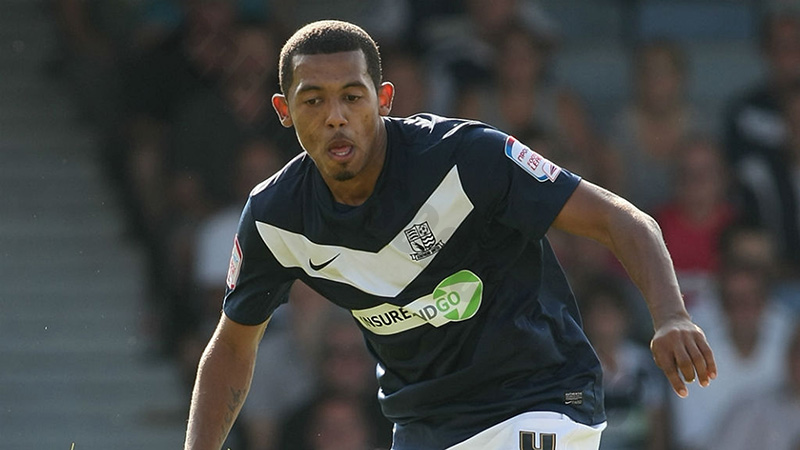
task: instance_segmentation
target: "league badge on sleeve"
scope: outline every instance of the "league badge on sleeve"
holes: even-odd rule
[[[505,154],[532,176],[540,182],[549,181],[553,183],[561,172],[561,168],[521,143],[511,136],[508,136],[505,145]]]
[[[240,270],[242,261],[242,251],[238,239],[238,234],[234,238],[234,243],[226,281],[229,289],[234,289],[238,280]]]

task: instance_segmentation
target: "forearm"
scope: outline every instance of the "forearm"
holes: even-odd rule
[[[674,268],[658,225],[653,218],[642,212],[625,200],[588,182],[581,182],[554,222],[555,227],[574,234],[594,239],[609,248],[620,261],[644,296],[652,317],[655,331],[651,344],[651,350],[657,365],[662,368],[676,393],[684,398],[688,392],[679,372],[688,381],[693,381],[696,372],[701,385],[705,385],[716,376],[716,367],[712,352],[701,329],[692,323],[683,301]]]
[[[200,363],[192,397],[185,447],[185,450],[219,450],[226,438],[243,404],[249,389],[253,373],[255,357],[255,348],[252,355],[237,355],[224,343],[217,339],[212,339],[203,355]]]
[[[615,221],[610,225],[607,245],[624,266],[631,279],[641,291],[650,311],[656,330],[667,321],[678,318],[685,319],[690,316],[685,308],[671,258],[664,243],[660,228],[652,217],[635,209],[630,205],[631,215],[617,215],[611,220]]]

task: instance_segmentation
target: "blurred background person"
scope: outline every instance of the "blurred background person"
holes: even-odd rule
[[[314,437],[315,413],[331,394],[348,400],[360,410],[360,415],[367,425],[366,437],[368,443],[385,448],[391,447],[392,425],[382,414],[377,397],[377,382],[375,377],[376,361],[367,350],[363,337],[350,314],[336,309],[327,318],[322,327],[321,353],[314,371],[316,384],[307,394],[303,403],[291,413],[286,416],[280,428],[280,450],[313,450],[321,447]],[[254,450],[260,450],[257,446]]]
[[[759,41],[761,53],[766,63],[766,71],[764,79],[738,95],[732,102],[725,119],[725,148],[729,162],[737,166],[741,164],[743,158],[750,155],[767,156],[778,152],[785,141],[788,132],[786,124],[782,116],[782,104],[784,95],[800,81],[800,11],[795,4],[775,2],[778,6],[772,6],[762,20]]]
[[[273,144],[263,139],[257,139],[247,143],[238,153],[231,180],[235,194],[234,198],[198,223],[196,231],[185,237],[183,252],[190,280],[185,296],[173,306],[174,310],[167,321],[171,326],[165,337],[179,343],[179,352],[188,388],[192,385],[195,370],[203,349],[219,318],[220,302],[225,292],[225,284],[219,281],[225,279],[231,255],[231,247],[244,203],[249,193],[254,187],[279,170],[283,164],[283,159]]]
[[[769,151],[750,153],[742,156],[738,168],[738,174],[744,186],[749,192],[752,203],[750,220],[769,230],[778,246],[783,275],[796,277],[800,272],[800,183],[797,176],[800,166],[800,80],[795,86],[784,88],[781,98],[779,117],[785,126],[785,134],[781,142]]]
[[[456,116],[484,121],[516,137],[530,128],[535,128],[551,136],[565,152],[571,154],[575,160],[582,160],[588,172],[581,175],[607,186],[613,179],[608,165],[610,161],[602,139],[592,128],[589,117],[577,95],[553,80],[551,71],[552,53],[556,44],[551,38],[521,23],[511,22],[506,27],[503,33],[495,37],[497,55],[491,67],[491,72],[461,87],[456,107]]]
[[[290,432],[285,423],[299,409],[308,405],[309,398],[317,392],[318,386],[322,383],[319,362],[329,338],[325,333],[331,316],[338,312],[330,302],[301,282],[295,282],[290,291],[288,302],[279,308],[270,324],[270,335],[264,338],[258,350],[258,356],[264,363],[256,365],[250,393],[241,413],[238,422],[250,450],[274,450],[284,448],[281,443]],[[353,369],[346,365],[343,370],[335,373],[345,377],[359,371],[358,366]],[[365,382],[369,387],[375,382],[365,381],[361,375],[347,381],[354,383]],[[302,439],[294,433],[307,430],[291,430],[292,438]],[[356,342],[362,346],[364,342]]]
[[[664,450],[668,449],[666,396],[669,389],[665,379],[656,366],[647,347],[631,339],[629,334],[631,317],[629,313],[628,299],[618,281],[602,276],[598,276],[579,287],[578,293],[585,330],[598,355],[603,368],[603,386],[605,390],[605,405],[608,425],[601,439],[600,450]]]
[[[686,137],[676,144],[675,162],[671,164],[674,172],[675,186],[672,197],[664,204],[656,208],[654,216],[661,226],[665,242],[670,250],[675,268],[678,275],[685,301],[690,313],[697,302],[712,301],[707,298],[713,295],[714,280],[720,264],[719,244],[723,231],[736,221],[739,214],[730,185],[724,156],[716,143],[711,137],[695,135]]]
[[[459,3],[453,8],[436,11],[434,6],[424,6],[439,13],[428,17],[420,17],[414,42],[422,49],[431,74],[431,103],[433,112],[445,115],[456,115],[466,87],[491,79],[494,66],[504,63],[499,57],[502,38],[511,27],[522,26],[546,41],[555,41],[557,34],[555,24],[536,3],[525,0],[500,0],[489,2],[478,0],[470,0]]]
[[[728,410],[718,429],[713,433],[708,450],[744,450],[756,448],[768,448],[772,450],[796,450],[800,444],[800,326],[795,326],[785,357],[786,365],[781,383],[774,385],[757,385],[745,390],[734,405]]]
[[[718,306],[713,302],[706,302],[694,309],[693,317],[706,332],[708,340],[714,347],[714,352],[719,374],[713,389],[693,389],[687,398],[671,401],[672,421],[675,427],[675,442],[680,449],[705,449],[709,444],[709,431],[721,426],[726,411],[738,403],[734,400],[744,393],[752,391],[754,386],[768,386],[778,382],[784,371],[785,353],[796,318],[772,298],[769,273],[747,261],[723,260],[720,268],[718,286]]]
[[[415,114],[430,111],[429,99],[430,95],[427,68],[417,52],[407,45],[402,47],[382,48],[382,63],[384,79],[389,80],[395,85],[396,90],[402,94],[395,97],[393,101],[391,115],[397,117],[405,117]]]
[[[348,396],[339,396],[335,394],[326,394],[313,404],[310,413],[310,424],[303,437],[308,446],[308,450],[371,450],[375,449],[369,422],[366,418],[359,402]]]
[[[617,115],[611,130],[612,147],[617,151],[618,173],[622,179],[617,189],[636,206],[651,213],[674,193],[675,186],[674,169],[680,147],[690,134],[709,131],[709,124],[697,112],[688,96],[686,83],[689,67],[686,55],[677,43],[665,40],[656,40],[642,45],[633,53],[633,96]]]

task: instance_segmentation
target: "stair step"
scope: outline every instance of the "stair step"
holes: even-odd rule
[[[0,266],[4,267],[11,264],[16,264],[16,258],[22,253],[48,253],[48,263],[52,262],[58,264],[80,260],[94,261],[104,258],[112,258],[124,260],[141,270],[145,261],[143,253],[135,243],[115,241],[111,243],[100,240],[93,237],[80,237],[69,239],[60,239],[54,236],[41,236],[12,239],[6,236],[0,236]]]
[[[4,450],[175,449],[182,445],[188,406],[188,388],[182,385],[173,361],[153,356],[154,338],[147,330],[154,306],[149,297],[147,255],[138,243],[128,238],[125,211],[101,164],[102,136],[83,120],[70,84],[50,76],[47,64],[58,50],[58,31],[52,16],[51,0],[0,0],[0,80],[0,226],[0,447]]]

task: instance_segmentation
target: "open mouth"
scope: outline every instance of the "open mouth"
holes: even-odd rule
[[[345,157],[351,154],[354,148],[350,145],[343,145],[341,146],[335,146],[330,148],[329,151],[333,156],[340,158]]]
[[[347,140],[342,139],[338,139],[331,142],[328,147],[328,152],[333,158],[340,159],[349,157],[354,151],[354,147],[353,143]]]

